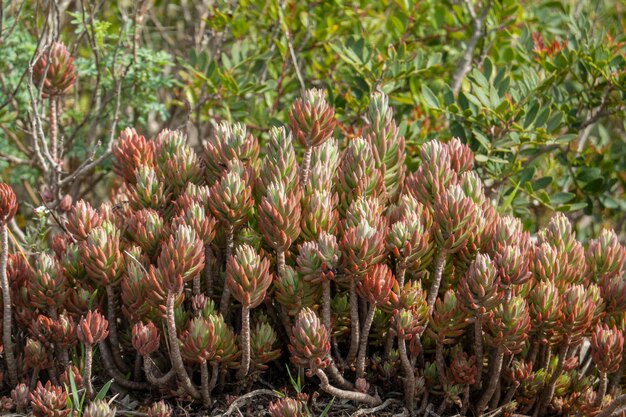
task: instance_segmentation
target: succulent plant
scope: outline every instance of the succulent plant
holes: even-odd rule
[[[16,196],[13,190],[9,185],[4,183],[0,183],[0,226],[5,225],[14,218],[16,214],[18,206]]]
[[[135,170],[138,166],[154,166],[154,159],[155,145],[153,141],[144,139],[145,137],[137,133],[134,128],[127,128],[122,131],[118,140],[114,143],[112,148],[113,162],[113,169],[115,173],[129,184],[133,186],[136,182]]]
[[[206,168],[205,174],[208,185],[212,185],[227,173],[229,163],[234,160],[238,160],[249,165],[255,162],[259,153],[259,147],[258,142],[247,129],[245,125],[238,123],[231,124],[225,123],[221,123],[214,126],[214,134],[209,137],[207,142],[204,147],[205,153],[204,163]]]
[[[103,222],[101,225],[91,230],[87,238],[81,243],[81,258],[88,275],[97,285],[104,286],[111,285],[118,282],[122,274],[124,265],[122,253],[120,249],[120,237],[118,228],[113,224],[109,222]]]
[[[275,250],[280,253],[286,251],[300,234],[300,220],[301,216],[300,193],[287,190],[284,184],[280,183],[274,183],[268,185],[266,189],[266,193],[262,198],[258,208],[258,221],[259,227],[264,236],[266,242]]]
[[[85,417],[114,417],[116,414],[116,407],[111,407],[107,401],[103,400],[97,400],[88,404],[85,408],[82,415]]]
[[[28,386],[23,383],[19,383],[11,392],[11,398],[16,407],[17,413],[24,413],[29,404],[29,396],[30,392]]]
[[[236,248],[234,255],[228,259],[226,268],[227,274],[226,284],[230,289],[234,297],[241,303],[247,307],[253,308],[259,305],[262,301],[268,288],[272,281],[268,271],[269,267],[269,261],[260,257],[253,248],[246,244],[244,244]]]
[[[328,332],[316,314],[310,308],[304,308],[299,312],[292,330],[292,335],[290,338],[290,343],[288,347],[291,355],[291,361],[297,366],[310,369],[325,368],[330,362],[329,354],[330,352],[330,341]]]
[[[154,403],[147,409],[147,413],[148,417],[170,417],[172,414],[172,409],[165,401],[161,400]]]
[[[386,94],[377,92],[372,95],[367,114],[368,122],[366,140],[370,143],[376,163],[376,168],[381,171],[387,194],[395,200],[404,182],[404,176],[406,168],[404,164],[405,156],[405,144],[404,137],[400,136],[398,128],[393,118],[393,111],[389,104],[389,100]]]
[[[294,102],[289,112],[290,127],[293,134],[296,139],[302,147],[307,148],[315,147],[320,145],[330,138],[333,132],[336,122],[334,115],[334,110],[326,101],[324,91],[317,89],[311,89],[304,92],[303,96]]]
[[[282,398],[270,403],[268,407],[268,411],[272,417],[303,417],[307,416],[304,405],[300,400],[289,398]]]
[[[143,356],[148,356],[152,353],[158,350],[160,343],[160,336],[157,327],[151,322],[145,325],[140,322],[134,325],[132,331],[132,343],[134,348]]]
[[[49,381],[43,386],[39,380],[35,389],[30,393],[30,397],[33,415],[36,417],[64,417],[70,414],[71,410],[67,408],[67,395],[61,387],[55,386]]]
[[[202,240],[200,240],[192,227],[185,225],[179,225],[164,243],[158,258],[157,263],[165,288],[174,293],[179,293],[182,289],[182,283],[191,281],[204,267],[204,246]]]
[[[42,86],[41,92],[43,97],[60,96],[66,94],[74,85],[76,78],[76,74],[74,66],[74,61],[66,47],[62,42],[55,42],[46,50],[41,53],[33,68],[33,80],[36,86]]]
[[[108,333],[108,322],[99,312],[95,311],[96,312],[89,311],[86,315],[81,318],[77,328],[77,336],[80,341],[86,345],[92,345],[99,343],[107,337]]]
[[[591,356],[594,363],[601,372],[610,373],[616,372],[619,368],[620,362],[624,359],[622,358],[624,343],[624,332],[616,327],[609,327],[605,324],[597,324],[591,335],[590,343],[591,349]]]
[[[277,359],[281,355],[281,350],[277,346],[278,338],[272,326],[267,323],[257,323],[251,330],[251,362],[256,369],[260,370],[264,370],[268,368],[267,363]]]
[[[291,316],[296,316],[302,308],[307,307],[314,308],[315,305],[319,303],[322,288],[318,283],[302,278],[291,266],[286,266],[281,274],[276,275],[273,281],[274,287],[274,297],[286,310],[287,314]]]
[[[66,280],[62,268],[57,259],[45,253],[39,255],[35,264],[35,272],[32,279],[29,283],[29,289],[30,301],[33,306],[47,312],[51,310],[56,311],[64,302],[66,295]]]

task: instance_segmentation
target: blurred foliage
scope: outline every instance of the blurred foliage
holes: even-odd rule
[[[61,120],[65,137],[72,138],[70,155],[85,158],[84,144],[106,135],[114,103],[110,101],[101,114],[91,114],[90,102],[98,73],[101,97],[106,98],[113,82],[108,68],[132,64],[122,90],[123,113],[117,130],[131,125],[148,136],[164,128],[186,127],[194,145],[212,133],[212,121],[242,121],[264,139],[270,126],[285,120],[288,106],[300,93],[303,86],[324,88],[339,117],[338,137],[344,141],[359,135],[371,92],[381,89],[389,95],[407,145],[409,168],[416,168],[419,145],[432,138],[460,137],[472,147],[489,195],[504,210],[526,218],[528,228],[539,228],[552,210],[566,211],[579,226],[582,238],[597,231],[584,231],[610,221],[618,231],[626,229],[626,137],[624,133],[625,57],[625,5],[619,0],[536,1],[526,0],[465,0],[307,1],[260,0],[191,2],[158,0],[146,2],[114,1],[93,12],[96,24],[88,25],[82,10],[66,10],[60,38],[76,48],[79,87],[67,104]],[[2,39],[6,57],[0,64],[3,86],[16,85],[33,50],[39,21],[31,21],[36,8],[26,5],[14,32]],[[17,116],[5,107],[0,112],[5,128],[18,136],[27,135],[27,97],[20,87],[13,108],[22,109]],[[451,87],[466,52],[471,60],[458,93]],[[94,61],[94,49],[82,34],[93,27],[100,61]],[[22,156],[18,150],[1,139],[1,152]],[[140,4],[149,6],[140,23],[135,18]],[[12,180],[24,172],[13,168],[4,175]],[[10,25],[11,13],[5,13],[4,28]],[[0,90],[0,102],[4,102],[7,88]]]

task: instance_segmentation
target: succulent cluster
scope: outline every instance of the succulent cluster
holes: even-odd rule
[[[183,132],[166,130],[149,140],[128,127],[113,146],[114,170],[119,179],[110,201],[97,208],[79,200],[64,215],[63,231],[51,238],[53,250],[36,255],[10,254],[1,269],[5,307],[3,312],[4,358],[13,404],[21,411],[30,404],[36,416],[65,416],[69,411],[57,376],[70,372],[93,398],[92,361],[99,361],[119,386],[136,391],[156,388],[210,407],[218,381],[239,381],[249,384],[272,365],[283,369],[287,362],[306,371],[330,395],[373,406],[380,404],[389,388],[403,386],[405,406],[412,415],[435,405],[439,415],[454,413],[480,415],[499,407],[506,413],[545,415],[608,415],[606,410],[620,411],[626,312],[626,250],[612,231],[604,230],[585,247],[576,238],[567,217],[559,213],[532,239],[519,220],[498,213],[485,194],[481,180],[473,170],[473,151],[458,139],[424,143],[417,171],[406,174],[404,143],[386,95],[377,92],[371,99],[362,136],[341,145],[334,137],[334,112],[320,90],[311,90],[290,109],[288,127],[272,128],[263,153],[256,138],[241,124],[219,124],[199,154],[189,146]],[[271,416],[304,416],[301,399],[282,399],[268,405]],[[0,183],[0,225],[4,228],[16,211],[15,195]],[[113,415],[109,404],[95,401],[85,415]],[[147,410],[150,416],[168,416],[171,409],[159,402]],[[301,166],[297,165],[296,143],[304,150]],[[83,345],[85,361],[78,360]]]

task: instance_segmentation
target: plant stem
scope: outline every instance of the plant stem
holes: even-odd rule
[[[520,382],[515,380],[507,392],[502,403],[503,406],[505,406],[511,402],[520,384]]]
[[[93,387],[91,380],[93,351],[93,347],[89,344],[85,344],[85,354],[84,377],[83,375],[84,385],[85,389],[87,398],[91,400],[93,397],[94,392]]]
[[[134,367],[133,378],[135,381],[139,381],[141,377],[141,371],[143,367],[143,358],[141,355],[137,355],[135,359],[135,365]]]
[[[201,292],[201,278],[200,274],[196,274],[193,278],[192,283],[192,291],[193,295],[199,295]]]
[[[200,367],[201,369],[201,392],[203,404],[208,407],[211,401],[210,399],[209,386],[209,376],[208,365],[206,361],[207,360],[203,360]]]
[[[351,324],[350,322],[351,333],[350,346],[346,361],[349,365],[354,360],[357,354],[359,345],[360,330],[358,297],[356,291],[356,277],[350,277],[350,293],[349,293]]]
[[[474,390],[480,390],[482,386],[482,380],[483,358],[482,329],[482,314],[477,314],[475,318],[474,327],[474,352],[476,360],[477,377],[473,387]]]
[[[596,395],[596,398],[593,404],[593,406],[597,407],[600,406],[605,395],[608,383],[607,373],[604,371],[600,371],[600,377],[599,384]]]
[[[310,171],[310,167],[312,151],[312,147],[306,147],[303,157],[301,168],[301,188],[305,187],[309,179]]]
[[[211,365],[211,378],[209,382],[208,390],[210,395],[215,387],[216,386],[219,373],[219,363],[217,362],[212,362]]]
[[[160,386],[164,386],[168,384],[176,375],[175,371],[173,368],[164,375],[157,375],[157,369],[152,361],[149,356],[145,356],[143,362],[144,372],[148,381],[151,385]]]
[[[29,391],[31,391],[35,390],[37,382],[39,378],[39,372],[40,372],[38,367],[35,367],[32,374],[29,387]]]
[[[550,379],[548,386],[543,391],[543,393],[537,405],[533,416],[538,417],[546,406],[550,403],[554,394],[556,383],[563,370],[566,357],[569,346],[569,339],[567,338],[563,341],[558,353],[558,357],[559,356],[556,368]]]
[[[57,124],[58,115],[57,112],[57,104],[56,97],[50,95],[49,100],[49,119],[50,137],[50,141],[51,155],[56,163],[58,159]]]
[[[237,373],[237,378],[242,379],[247,376],[250,364],[250,324],[249,320],[250,316],[250,308],[244,305],[242,308],[242,316],[241,339],[242,356],[241,361],[240,367]]]
[[[220,310],[225,321],[228,322],[229,320],[230,306],[230,291],[228,287],[225,282],[220,304]],[[227,225],[227,235],[226,258],[227,263],[232,254],[234,245],[234,228],[232,224]]]
[[[445,359],[443,353],[443,344],[440,340],[436,340],[436,366],[438,373],[438,378],[441,384],[444,389],[447,387],[447,383],[445,371],[446,366],[445,363]]]
[[[323,323],[327,330],[329,335],[332,335],[331,318],[331,285],[329,280],[323,280],[322,283],[323,296],[322,305],[322,317]]]
[[[396,268],[396,278],[400,289],[402,289],[404,285],[406,272],[406,264],[404,260],[402,260],[397,263]]]
[[[328,378],[324,372],[324,371],[320,369],[316,369],[315,373],[319,378],[321,382],[319,387],[324,391],[333,396],[366,404],[371,406],[375,406],[379,405],[383,402],[379,399],[364,393],[352,391],[346,391],[330,385]]]
[[[439,290],[441,283],[442,276],[446,258],[446,251],[442,248],[436,261],[433,281],[429,292],[427,301],[428,301],[429,314],[432,313],[433,308],[438,295]]]
[[[107,319],[109,324],[108,328],[109,332],[109,338],[111,342],[111,347],[113,356],[113,360],[116,366],[124,373],[128,372],[129,370],[128,366],[123,361],[121,357],[120,346],[117,328],[117,318],[116,313],[117,301],[115,291],[112,285],[108,284],[106,287],[107,297]]]
[[[615,415],[626,407],[626,394],[623,394],[613,400],[601,413],[595,417],[609,417]]]
[[[114,379],[116,383],[125,388],[133,390],[145,390],[150,388],[147,383],[131,381],[126,378],[118,369],[115,365],[113,360],[108,346],[105,340],[98,344],[102,360],[104,364],[105,369],[110,376]]]
[[[180,351],[179,341],[177,336],[174,312],[175,294],[169,290],[166,301],[166,322],[170,348],[170,359],[177,376],[187,393],[195,399],[201,399],[201,395],[191,381],[185,369]]]
[[[365,374],[365,358],[367,349],[368,341],[368,337],[374,317],[376,306],[374,303],[371,303],[361,332],[360,346],[359,348],[356,366],[356,378],[363,378]]]
[[[14,353],[12,338],[12,313],[10,288],[7,273],[8,251],[8,232],[6,224],[0,224],[0,282],[3,298],[3,336],[4,356],[6,360],[9,379],[11,386],[17,385],[18,380],[18,376]]]
[[[402,338],[398,336],[398,349],[402,366],[405,376],[405,381],[404,385],[405,391],[405,405],[411,415],[413,415],[415,406],[415,375],[407,354],[406,341]]]
[[[206,293],[209,298],[213,297],[213,292],[214,268],[216,259],[210,245],[205,245],[205,266],[204,273],[206,289]]]
[[[617,373],[613,375],[607,391],[611,392],[616,388],[618,387],[620,383],[622,378],[626,373],[626,356],[623,356]]]
[[[327,369],[328,372],[333,379],[339,386],[341,388],[349,390],[353,389],[353,384],[346,380],[339,371],[333,360]]]
[[[490,370],[488,380],[488,385],[477,403],[476,412],[478,416],[481,416],[485,408],[495,392],[500,376],[504,354],[504,348],[500,345],[494,353],[493,361],[490,361]]]
[[[281,250],[277,250],[277,270],[278,274],[282,277],[284,275],[285,263],[285,252]]]

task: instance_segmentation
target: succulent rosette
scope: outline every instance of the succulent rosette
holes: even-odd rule
[[[182,291],[182,283],[191,281],[195,276],[201,272],[204,267],[204,246],[202,240],[200,240],[191,226],[183,225],[179,225],[172,235],[162,244],[161,251],[157,260],[158,269],[163,279],[163,285],[169,290],[176,293]]]
[[[77,334],[78,340],[87,345],[94,345],[104,340],[108,335],[108,322],[98,311],[89,311],[87,314],[83,316],[79,322],[77,329]]]
[[[286,251],[294,240],[297,239],[300,233],[300,220],[301,216],[300,191],[288,191],[283,183],[273,183],[268,186],[266,190],[266,195],[262,197],[261,201],[258,207],[258,221],[259,227],[264,236],[266,241],[271,247],[277,251],[282,252]]]
[[[406,192],[428,207],[434,207],[435,197],[443,194],[453,185],[457,184],[457,173],[451,166],[451,159],[449,151],[445,145],[436,141],[431,141],[423,144],[420,150],[422,162],[416,171],[407,177],[405,183]]]
[[[72,410],[67,408],[67,395],[61,386],[55,386],[49,381],[43,386],[39,380],[35,389],[30,394],[30,398],[33,415],[36,417],[64,417],[70,414]]]
[[[133,209],[138,210],[142,208],[150,208],[158,210],[166,206],[170,198],[169,189],[166,189],[165,183],[159,178],[153,166],[141,165],[134,170],[135,180],[133,185],[129,191],[129,203]]]
[[[339,220],[337,212],[335,208],[338,202],[338,198],[337,194],[327,189],[318,190],[316,189],[303,197],[302,205],[301,226],[301,235],[304,239],[311,240],[315,240],[320,234],[324,232],[328,233],[336,229]]]
[[[16,407],[18,413],[23,413],[26,409],[30,402],[29,397],[30,392],[28,386],[23,383],[19,383],[11,392],[11,398]]]
[[[321,292],[321,286],[313,281],[305,279],[301,276],[290,266],[286,266],[281,274],[276,275],[273,279],[274,289],[273,297],[286,309],[287,314],[291,316],[296,316],[302,308],[307,307],[314,308],[314,306],[320,302]]]
[[[462,249],[469,239],[470,235],[478,231],[478,220],[479,212],[477,207],[473,201],[464,194],[460,187],[454,187],[449,190],[435,197],[434,208],[434,238],[440,248],[452,253]]]
[[[136,181],[135,171],[138,166],[154,166],[154,158],[155,146],[154,141],[148,140],[143,136],[138,134],[134,128],[127,128],[122,131],[118,140],[114,143],[112,148],[113,162],[113,169],[115,173],[129,184],[134,185]]]
[[[336,124],[334,113],[334,109],[327,103],[324,91],[319,89],[311,89],[304,92],[303,96],[295,101],[289,111],[289,124],[292,133],[301,146],[307,148],[319,146],[331,137]]]
[[[241,162],[237,160],[229,162],[229,171],[211,187],[209,205],[213,215],[224,223],[231,225],[235,227],[243,223],[252,209],[254,202],[252,198],[252,190],[249,183],[249,174]]]
[[[299,184],[298,165],[295,152],[292,141],[292,135],[283,127],[272,127],[269,133],[269,140],[266,146],[266,154],[262,161],[259,177],[255,185],[256,193],[259,198],[266,195],[268,187],[273,184],[282,184],[286,192],[290,192],[295,191]]]
[[[66,215],[66,221],[65,225],[67,230],[75,239],[80,241],[85,240],[93,229],[101,225],[102,219],[96,210],[87,202],[83,200],[78,200],[71,208]]]
[[[28,284],[28,290],[31,305],[43,311],[47,312],[54,308],[55,312],[64,303],[66,296],[66,279],[61,266],[56,258],[44,252],[38,256],[35,265],[33,277]]]
[[[341,241],[340,246],[343,258],[343,269],[349,274],[358,276],[364,273],[373,265],[382,261],[385,255],[384,234],[380,231],[370,225],[364,218],[356,227],[352,227],[345,232]]]
[[[142,209],[134,212],[128,220],[127,225],[127,232],[133,242],[139,245],[143,251],[151,257],[155,255],[164,235],[164,221],[160,214],[155,209]]]
[[[313,369],[323,368],[327,367],[330,362],[330,341],[328,332],[314,311],[308,308],[304,308],[299,312],[292,330],[292,334],[290,338],[290,343],[288,347],[291,355],[291,361],[297,366],[302,368]]]
[[[82,415],[85,417],[115,417],[117,411],[116,407],[111,407],[109,403],[105,400],[95,400],[86,406],[84,410]]]
[[[502,295],[498,288],[499,284],[499,278],[496,269],[488,255],[482,254],[478,254],[475,260],[471,263],[469,268],[465,275],[460,279],[458,290],[458,294],[461,305],[466,311],[477,314],[484,314],[488,311],[493,309],[500,301]]]
[[[267,323],[257,323],[251,330],[251,361],[255,368],[260,370],[264,370],[268,368],[267,363],[277,359],[281,355],[281,350],[277,346],[278,338],[272,326]]]
[[[104,221],[101,225],[91,231],[86,240],[81,243],[81,257],[88,275],[97,285],[104,286],[116,283],[120,278],[124,269],[124,261],[120,247],[120,233],[117,227],[108,221]]]
[[[455,384],[466,385],[470,385],[474,384],[477,377],[477,373],[476,360],[475,356],[469,357],[467,353],[459,350],[455,350],[450,366],[449,372],[451,379]]]
[[[132,329],[132,346],[143,356],[147,356],[158,350],[160,343],[160,335],[156,326],[151,322],[144,324],[141,322],[137,322]]]
[[[239,365],[238,360],[240,356],[240,351],[238,346],[236,337],[233,331],[225,322],[222,315],[210,315],[207,317],[209,333],[214,335],[214,340],[212,356],[208,358],[209,361],[221,364],[226,367],[231,368],[237,368]]]
[[[615,326],[611,327],[605,324],[597,324],[593,330],[590,340],[591,357],[594,363],[601,372],[612,373],[618,371],[620,363],[623,359],[622,356],[624,345],[624,332]]]
[[[461,335],[469,324],[468,316],[461,306],[461,302],[454,291],[450,289],[446,291],[443,298],[437,298],[427,331],[435,340],[442,344],[453,344],[457,338]]]
[[[271,416],[272,417],[303,417],[307,415],[303,402],[299,400],[291,398],[283,398],[269,403],[268,410]]]
[[[171,227],[174,228],[181,225],[187,225],[191,226],[202,241],[206,245],[210,244],[214,239],[216,231],[215,225],[216,221],[213,216],[206,212],[205,208],[198,202],[194,201],[185,206],[181,207],[177,216],[172,220]]]
[[[422,271],[431,263],[435,248],[430,238],[430,224],[424,224],[420,219],[419,214],[411,213],[391,225],[386,238],[386,247],[389,252],[410,271],[415,272]]]
[[[366,138],[372,149],[376,168],[381,171],[387,194],[395,200],[404,182],[404,176],[406,168],[405,163],[405,139],[399,134],[399,130],[393,116],[393,110],[389,105],[389,101],[388,96],[383,93],[376,92],[372,95],[367,113],[368,124]]]
[[[519,353],[522,349],[527,338],[531,327],[530,318],[526,301],[520,297],[516,296],[507,302],[499,304],[488,317],[485,323],[485,339],[488,344],[493,347],[501,347],[512,354]]]
[[[342,155],[335,184],[335,189],[339,196],[339,202],[338,209],[341,215],[344,215],[351,203],[359,197],[370,197],[377,198],[382,200],[386,200],[386,192],[381,172],[375,166],[375,162],[370,144],[362,138],[359,137],[351,140]]]
[[[205,361],[213,355],[213,346],[215,342],[216,335],[214,333],[214,327],[210,326],[209,321],[203,317],[196,317],[190,321],[188,328],[182,335],[181,340],[181,352],[184,359],[193,363],[201,363]]]
[[[206,169],[205,174],[207,184],[212,185],[227,173],[228,169],[228,165],[234,160],[239,160],[248,167],[255,163],[258,157],[259,151],[259,146],[258,142],[247,129],[246,125],[239,123],[230,124],[225,122],[214,126],[214,133],[209,138],[204,148],[205,152],[204,164]]]
[[[533,287],[528,296],[529,310],[533,331],[545,340],[546,336],[550,337],[555,330],[560,324],[563,319],[561,300],[558,289],[552,281],[540,281]]]
[[[36,86],[42,85],[42,97],[51,97],[65,95],[74,85],[76,78],[76,73],[74,65],[74,59],[70,54],[65,45],[61,42],[55,42],[47,50],[43,51],[33,66],[33,80]]]
[[[233,255],[227,260],[226,269],[226,284],[235,298],[246,307],[253,308],[259,305],[263,300],[272,280],[269,270],[269,260],[265,258],[262,259],[252,247],[244,243],[236,248]]]
[[[585,254],[589,262],[590,270],[593,275],[594,282],[598,282],[605,276],[613,277],[624,273],[626,265],[626,247],[620,243],[616,234],[613,230],[607,229],[602,229],[597,239],[591,239]]]
[[[385,264],[376,264],[363,276],[356,288],[357,292],[360,296],[371,304],[377,305],[386,303],[388,301],[391,290],[396,281],[390,268]]]
[[[29,337],[26,341],[24,352],[24,358],[26,366],[31,369],[44,369],[50,366],[50,357],[46,349],[43,345],[39,340],[31,339]]]
[[[155,170],[160,180],[173,190],[175,194],[180,194],[189,182],[197,184],[201,181],[202,177],[201,167],[197,156],[191,147],[187,143],[187,139],[185,134],[178,130],[173,131],[165,129],[159,133],[155,139],[155,155],[154,153]]]

